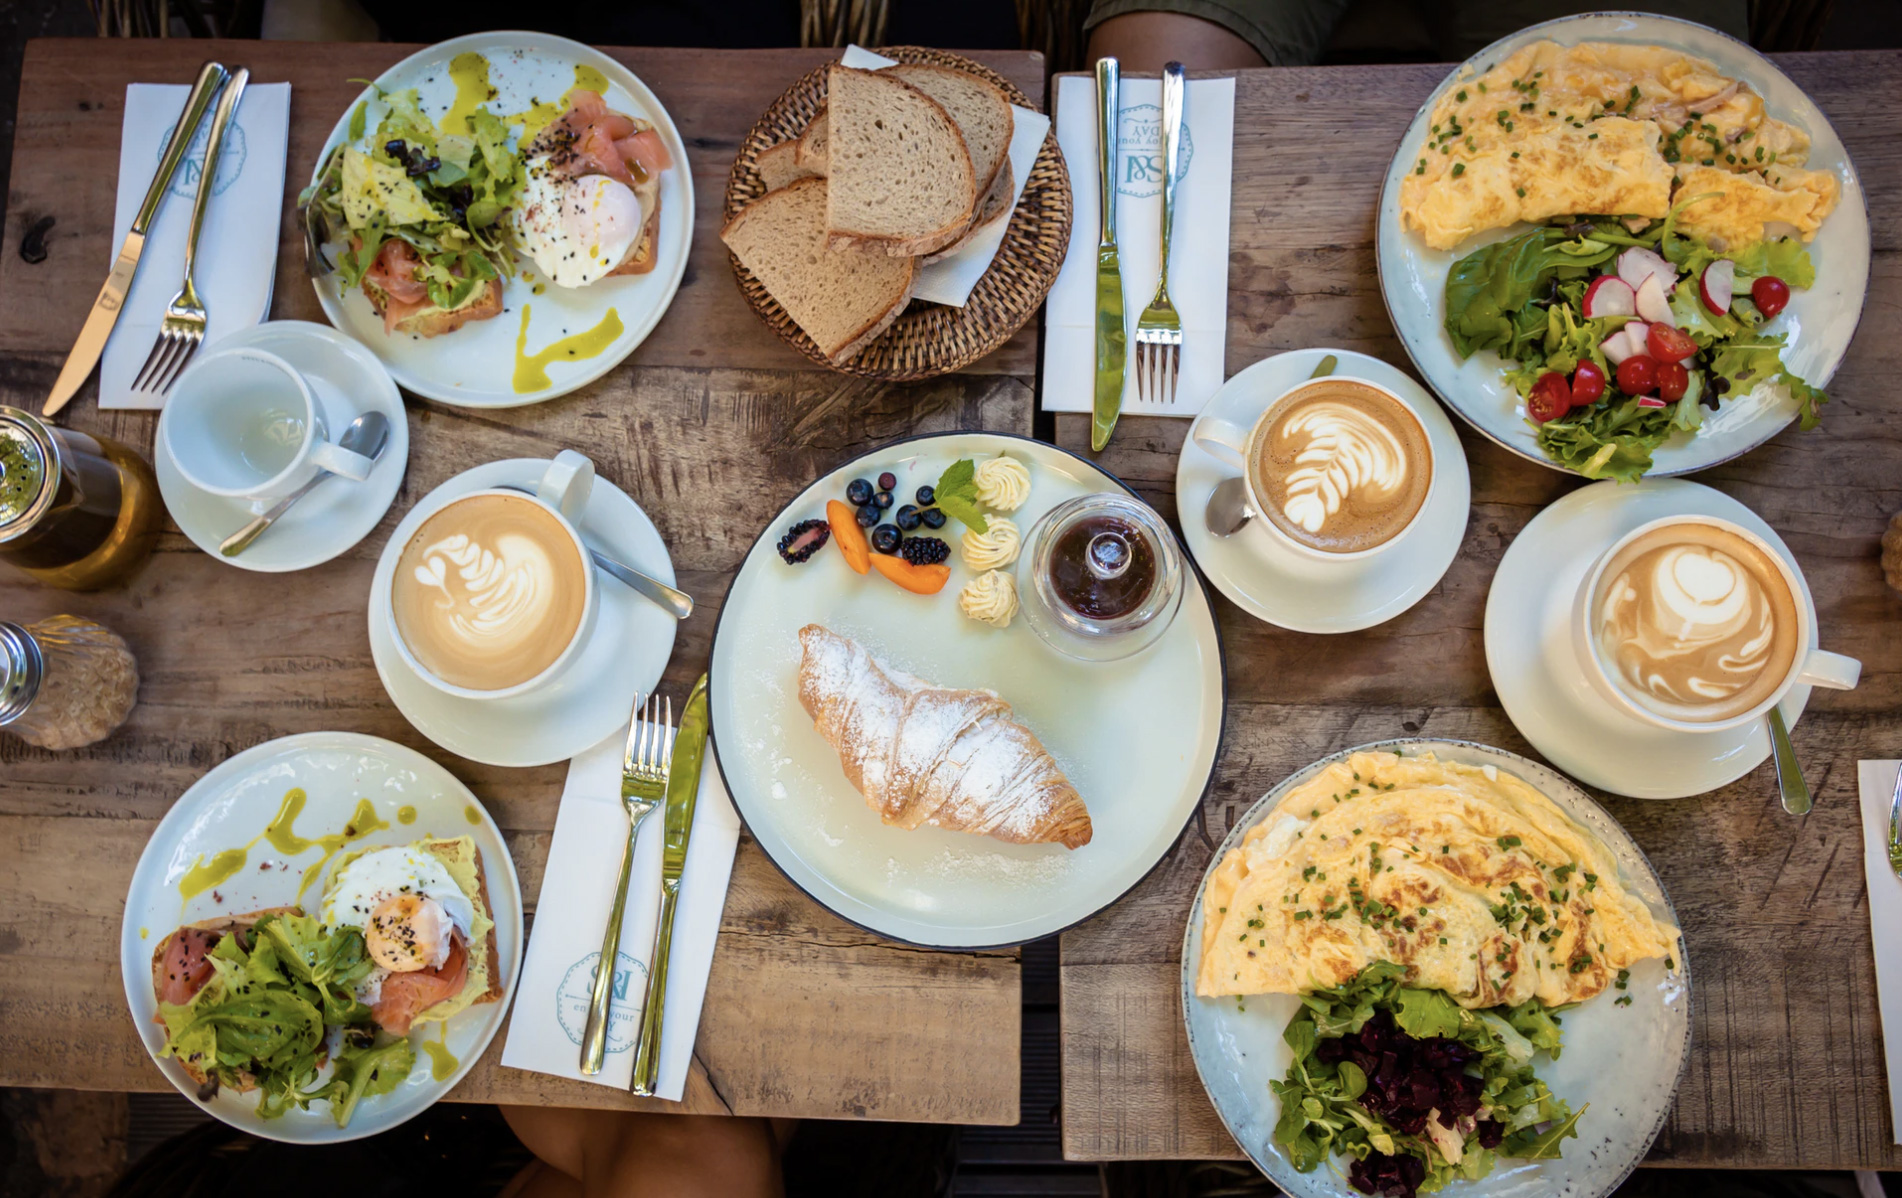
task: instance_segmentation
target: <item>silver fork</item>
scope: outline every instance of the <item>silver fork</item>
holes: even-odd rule
[[[248,69],[238,68],[231,76],[219,98],[210,129],[187,236],[183,285],[166,308],[156,342],[131,389],[163,396],[203,342],[208,322],[207,312],[196,293],[193,274],[196,247],[215,182],[222,139],[248,80]]]
[[[615,895],[602,941],[581,1048],[581,1070],[591,1076],[600,1072],[605,1056],[613,980],[638,834],[645,819],[663,801],[675,741],[670,699],[637,694],[624,757],[621,790],[629,827]]]
[[[1888,857],[1892,871],[1902,878],[1902,774],[1899,773],[1893,796],[1889,824]]]
[[[1167,291],[1174,194],[1176,185],[1185,75],[1182,64],[1170,61],[1162,72],[1162,137],[1161,226],[1159,276],[1156,294],[1139,319],[1136,330],[1136,378],[1139,398],[1146,402],[1170,404],[1175,403],[1182,335],[1180,320]]]

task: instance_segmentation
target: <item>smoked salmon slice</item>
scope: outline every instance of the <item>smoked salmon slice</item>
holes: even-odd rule
[[[468,957],[462,938],[458,934],[452,941],[450,952],[441,965],[433,969],[391,974],[384,979],[378,1000],[372,1008],[372,1015],[377,1024],[393,1035],[407,1035],[417,1015],[432,1006],[461,992],[466,982]]]
[[[190,1001],[216,971],[207,958],[208,953],[222,938],[222,934],[183,926],[173,933],[163,948],[155,979],[159,1002],[175,1005],[184,1005]]]

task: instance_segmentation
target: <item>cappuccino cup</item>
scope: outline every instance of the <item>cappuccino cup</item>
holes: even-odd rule
[[[1595,691],[1616,709],[1656,727],[1687,732],[1716,731],[1759,720],[1798,683],[1835,689],[1854,689],[1862,668],[1856,659],[1810,647],[1817,621],[1812,598],[1800,577],[1776,548],[1738,524],[1707,516],[1675,516],[1648,522],[1615,541],[1590,568],[1574,600],[1571,628],[1577,662]]]
[[[497,487],[432,502],[398,552],[385,606],[397,651],[410,670],[441,691],[464,699],[506,699],[539,690],[559,678],[576,658],[592,630],[598,603],[594,567],[577,526],[594,482],[593,464],[584,455],[567,449],[550,463],[531,494]]]
[[[257,348],[236,348],[206,354],[179,378],[162,411],[157,433],[185,481],[205,493],[246,501],[259,511],[327,472],[358,483],[368,478],[375,461],[330,442],[330,413],[303,375],[282,358]]]
[[[1242,474],[1250,515],[1265,525],[1275,539],[1302,556],[1330,562],[1372,557],[1400,542],[1415,526],[1432,493],[1436,475],[1432,445],[1424,424],[1405,399],[1377,383],[1349,376],[1331,375],[1305,381],[1275,398],[1247,428],[1208,412],[1195,424],[1195,444]]]

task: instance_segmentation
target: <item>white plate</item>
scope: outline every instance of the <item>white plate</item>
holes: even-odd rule
[[[518,273],[503,286],[504,313],[434,339],[384,333],[382,321],[358,288],[344,294],[336,273],[312,283],[331,323],[372,349],[403,387],[432,399],[465,407],[509,407],[538,402],[568,393],[607,373],[643,342],[671,303],[685,270],[695,205],[685,145],[671,118],[649,88],[621,64],[588,46],[548,34],[510,31],[469,35],[433,45],[392,66],[375,81],[386,92],[418,88],[425,111],[439,121],[456,95],[447,67],[458,53],[477,52],[489,59],[496,98],[485,107],[500,114],[525,110],[533,99],[555,102],[575,85],[575,66],[591,66],[610,82],[606,98],[610,108],[654,123],[675,165],[662,175],[658,266],[649,274],[606,279],[588,288],[568,289],[548,284],[538,296],[527,274],[541,275],[524,256],[516,255]],[[512,383],[524,304],[533,308],[526,339],[530,354],[566,336],[597,327],[611,307],[617,311],[625,331],[600,354],[571,364],[549,364],[550,387],[517,394]],[[332,144],[344,140],[355,105],[375,94],[367,88],[340,116],[312,167],[312,182]],[[384,108],[371,100],[364,141],[373,135]]]
[[[1026,535],[1046,510],[1078,495],[1121,489],[1115,479],[1080,458],[1036,441],[990,433],[954,433],[912,438],[867,454],[820,478],[763,531],[727,593],[713,648],[710,695],[715,752],[730,792],[755,839],[796,884],[841,917],[893,939],[940,948],[1000,947],[1053,934],[1112,903],[1143,877],[1173,844],[1208,784],[1221,739],[1224,693],[1221,645],[1206,592],[1186,570],[1181,607],[1168,631],[1150,648],[1122,662],[1092,665],[1061,656],[1038,639],[1021,615],[1002,631],[967,619],[956,608],[957,591],[972,575],[955,554],[962,527],[952,520],[941,535],[954,546],[952,581],[936,596],[909,595],[877,574],[854,575],[830,544],[802,566],[784,564],[774,545],[793,522],[823,516],[826,500],[843,497],[849,480],[894,471],[900,503],[958,459],[1010,454],[1030,466],[1031,498],[1011,517]],[[1093,825],[1093,841],[1075,852],[1054,844],[1016,845],[956,831],[886,827],[846,779],[836,752],[820,737],[798,701],[799,628],[814,621],[858,640],[885,662],[938,684],[996,690],[1048,748],[1085,799]]]
[[[371,648],[378,674],[393,702],[417,729],[441,747],[475,761],[502,766],[525,767],[569,759],[626,725],[636,691],[652,691],[671,653],[678,625],[668,613],[615,580],[598,573],[599,611],[589,643],[556,681],[530,694],[510,699],[472,700],[446,694],[411,672],[398,653],[387,616],[387,598],[397,558],[437,495],[457,495],[502,485],[533,486],[549,465],[545,459],[509,459],[478,466],[448,480],[418,503],[390,535],[373,578],[368,614]],[[591,546],[671,586],[676,578],[665,543],[649,518],[623,491],[598,475],[579,526]]]
[[[1782,555],[1801,579],[1801,571],[1788,547],[1769,525],[1739,501],[1703,485],[1683,480],[1647,479],[1634,486],[1607,481],[1576,490],[1547,507],[1526,526],[1503,555],[1488,594],[1484,634],[1489,673],[1502,705],[1520,732],[1552,763],[1590,786],[1635,798],[1670,799],[1704,793],[1744,776],[1769,757],[1769,738],[1762,722],[1709,732],[1688,733],[1663,730],[1613,708],[1594,690],[1577,665],[1569,629],[1573,601],[1589,567],[1619,536],[1664,516],[1699,514],[1730,520],[1755,533]],[[1798,684],[1779,705],[1788,726],[1795,727],[1812,689]]]
[[[1436,476],[1419,525],[1402,544],[1370,558],[1336,562],[1320,561],[1294,552],[1257,520],[1225,539],[1209,533],[1204,516],[1215,487],[1235,472],[1195,444],[1193,427],[1179,455],[1176,487],[1179,519],[1188,548],[1211,582],[1239,607],[1265,622],[1300,632],[1333,633],[1353,631],[1383,623],[1411,607],[1435,587],[1456,556],[1464,536],[1470,505],[1469,469],[1457,431],[1430,394],[1404,372],[1376,358],[1346,350],[1317,348],[1283,353],[1254,364],[1228,380],[1204,409],[1247,429],[1271,400],[1308,378],[1322,359],[1332,353],[1340,362],[1335,373],[1368,379],[1407,397],[1427,430],[1435,455]]]
[[[1601,1198],[1615,1190],[1648,1150],[1667,1118],[1688,1056],[1690,1040],[1690,970],[1681,942],[1674,954],[1675,972],[1657,958],[1641,962],[1630,970],[1631,1006],[1617,1007],[1610,991],[1563,1014],[1563,1049],[1558,1062],[1541,1056],[1534,1067],[1553,1093],[1577,1109],[1590,1102],[1576,1138],[1565,1141],[1561,1160],[1534,1162],[1500,1159],[1492,1174],[1477,1182],[1454,1182],[1443,1193],[1461,1198]],[[1228,1131],[1259,1168],[1294,1198],[1356,1198],[1338,1159],[1308,1174],[1297,1173],[1272,1137],[1281,1106],[1267,1083],[1284,1079],[1293,1057],[1281,1034],[1301,1002],[1293,995],[1206,999],[1193,993],[1200,962],[1203,876],[1183,939],[1181,987],[1186,1030],[1197,1071]],[[1602,841],[1618,864],[1621,881],[1659,916],[1676,926],[1675,913],[1649,860],[1612,817],[1562,775],[1514,754],[1472,742],[1393,740],[1340,751],[1295,773],[1263,797],[1233,828],[1210,862],[1211,871],[1287,792],[1338,759],[1362,750],[1432,751],[1441,760],[1497,767],[1531,784]]]
[[[371,409],[381,411],[390,422],[389,441],[367,480],[359,483],[332,477],[308,494],[237,557],[224,557],[218,545],[258,514],[248,502],[203,493],[184,479],[160,437],[154,449],[155,472],[168,512],[194,544],[219,561],[256,572],[288,572],[316,566],[348,550],[374,529],[399,491],[406,467],[409,438],[404,401],[384,367],[364,346],[324,325],[284,320],[257,325],[219,340],[216,350],[252,347],[279,355],[301,373],[320,398],[335,427],[329,430],[334,439],[356,417]]]
[[[1870,231],[1862,189],[1846,150],[1820,109],[1780,70],[1752,48],[1714,29],[1673,18],[1633,13],[1606,13],[1562,18],[1529,27],[1488,47],[1453,72],[1425,101],[1401,141],[1385,181],[1377,222],[1378,266],[1385,303],[1407,351],[1430,386],[1479,431],[1511,452],[1554,469],[1564,469],[1541,452],[1518,395],[1506,384],[1498,357],[1488,350],[1462,362],[1444,328],[1444,281],[1453,262],[1488,243],[1524,232],[1526,224],[1473,237],[1451,251],[1430,251],[1417,234],[1400,229],[1399,186],[1422,152],[1434,106],[1449,88],[1532,42],[1546,38],[1567,45],[1596,40],[1665,45],[1710,60],[1726,75],[1746,81],[1764,98],[1769,115],[1801,127],[1813,139],[1808,167],[1834,172],[1842,183],[1842,199],[1808,247],[1817,271],[1816,287],[1799,292],[1767,331],[1789,333],[1785,365],[1815,386],[1826,386],[1845,355],[1863,306],[1870,266]],[[1695,435],[1678,434],[1655,451],[1651,478],[1698,471],[1750,451],[1779,432],[1796,416],[1796,406],[1781,389],[1764,388],[1747,399],[1727,401]]]
[[[349,732],[313,732],[284,737],[246,750],[216,766],[183,794],[159,823],[141,856],[129,889],[121,935],[121,974],[134,1023],[157,1067],[177,1089],[211,1115],[253,1135],[294,1143],[334,1143],[373,1135],[403,1123],[445,1096],[479,1059],[504,1021],[519,978],[523,947],[523,910],[519,881],[501,832],[473,794],[443,767],[411,749],[379,738]],[[286,858],[262,840],[249,848],[245,867],[214,890],[182,900],[179,883],[199,858],[246,845],[274,819],[287,790],[301,787],[309,797],[293,829],[308,838],[340,833],[364,799],[388,825],[348,847],[406,844],[430,836],[475,838],[488,885],[504,991],[501,1001],[473,1006],[442,1024],[426,1024],[411,1033],[417,1064],[395,1092],[362,1101],[347,1128],[338,1128],[325,1102],[267,1121],[256,1114],[258,1095],[222,1091],[207,1103],[196,1098],[196,1086],[176,1061],[157,1057],[165,1041],[151,980],[151,956],[168,935],[183,923],[298,902],[301,872],[322,858],[321,845]],[[437,1082],[424,1043],[443,1043],[458,1062],[450,1076]],[[307,910],[315,910],[328,879],[328,867],[300,899]],[[400,821],[404,808],[414,808],[411,823]]]

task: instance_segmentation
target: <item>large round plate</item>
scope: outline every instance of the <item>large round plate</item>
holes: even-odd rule
[[[569,289],[547,284],[539,295],[528,275],[541,275],[519,254],[517,275],[504,283],[504,313],[434,339],[384,333],[382,321],[358,288],[345,293],[336,273],[312,282],[329,321],[376,352],[401,387],[452,405],[482,408],[512,407],[557,397],[587,384],[616,366],[644,341],[671,303],[685,270],[695,204],[686,148],[674,123],[650,89],[620,63],[585,45],[548,34],[510,31],[468,35],[425,48],[379,75],[375,85],[387,92],[417,88],[425,111],[438,120],[456,95],[447,67],[456,54],[475,51],[489,59],[496,96],[486,107],[501,114],[525,110],[533,99],[556,100],[575,85],[575,67],[588,65],[609,80],[608,106],[654,123],[675,165],[662,176],[658,267],[649,274],[605,279],[587,288]],[[534,353],[565,336],[596,327],[613,308],[625,330],[598,355],[571,363],[549,363],[550,387],[522,394],[513,390],[512,381],[524,306],[533,309],[526,334],[528,351]],[[345,139],[357,102],[369,102],[366,143],[385,110],[368,89],[341,114],[312,167],[312,183],[331,146]]]
[[[284,737],[246,750],[218,765],[185,792],[158,825],[141,856],[129,889],[121,935],[122,976],[131,1016],[157,1067],[177,1089],[211,1115],[254,1135],[294,1143],[332,1143],[370,1136],[403,1123],[445,1096],[469,1072],[502,1026],[520,974],[524,938],[521,887],[501,831],[469,790],[440,765],[411,749],[379,738],[348,732],[313,732]],[[353,843],[353,847],[405,844],[428,836],[475,838],[488,884],[505,994],[500,1001],[471,1007],[443,1024],[424,1025],[411,1033],[418,1063],[395,1092],[363,1101],[346,1128],[339,1128],[323,1102],[269,1121],[257,1116],[258,1095],[222,1091],[208,1103],[196,1098],[196,1086],[176,1061],[157,1057],[164,1041],[151,980],[152,953],[182,923],[299,902],[298,878],[322,853],[318,845],[286,858],[261,839],[249,848],[246,866],[216,888],[184,901],[178,885],[197,860],[252,842],[275,816],[286,791],[301,787],[309,797],[294,830],[309,838],[337,833],[351,820],[359,802],[367,800],[387,827]],[[443,1043],[458,1063],[446,1080],[436,1081],[422,1043]],[[307,909],[316,907],[328,878],[327,870],[300,899]],[[400,818],[406,807],[415,811],[409,823]]]
[[[966,619],[957,609],[956,590],[972,575],[954,556],[952,582],[935,597],[911,596],[876,574],[855,576],[830,545],[803,566],[787,566],[774,548],[788,524],[822,515],[826,499],[843,497],[848,480],[891,470],[904,497],[956,460],[1008,453],[1029,465],[1034,485],[1028,503],[1010,516],[1026,534],[1047,509],[1078,495],[1121,489],[1116,479],[1076,456],[1039,442],[990,433],[952,433],[917,438],[886,446],[822,476],[768,526],[745,560],[724,601],[710,668],[712,729],[718,761],[737,807],[757,841],[795,883],[839,916],[891,938],[938,948],[1001,947],[1053,934],[1109,905],[1141,879],[1173,844],[1208,785],[1221,738],[1225,691],[1220,640],[1205,589],[1190,568],[1179,613],[1161,640],[1133,658],[1103,665],[1077,662],[1048,649],[1020,617],[1003,631]],[[944,686],[992,688],[1045,744],[1086,800],[1093,824],[1093,841],[1075,852],[1053,844],[1019,845],[924,826],[910,831],[884,825],[846,779],[835,751],[817,733],[797,698],[798,629],[815,622],[856,639],[889,664]],[[953,521],[944,532],[954,544],[962,528]]]
[[[1425,101],[1401,141],[1385,181],[1377,222],[1378,267],[1386,305],[1403,344],[1426,381],[1454,410],[1487,437],[1526,459],[1563,471],[1540,450],[1520,400],[1505,381],[1499,359],[1488,350],[1462,362],[1444,328],[1444,281],[1453,262],[1486,244],[1524,231],[1526,224],[1477,236],[1450,251],[1433,251],[1414,233],[1400,229],[1399,186],[1422,152],[1433,108],[1448,89],[1531,42],[1546,39],[1569,45],[1593,39],[1663,45],[1710,60],[1726,75],[1746,81],[1763,97],[1770,115],[1797,125],[1813,138],[1808,167],[1834,172],[1842,183],[1842,200],[1808,246],[1817,270],[1816,287],[1798,293],[1768,331],[1789,333],[1786,366],[1815,386],[1826,386],[1845,354],[1863,307],[1870,266],[1870,231],[1863,193],[1854,166],[1824,114],[1784,73],[1749,46],[1711,28],[1672,18],[1634,13],[1604,13],[1563,18],[1535,25],[1493,44],[1457,68]],[[1773,437],[1794,419],[1797,407],[1782,390],[1765,387],[1712,413],[1695,435],[1678,434],[1654,452],[1653,478],[1694,472],[1743,454]]]
[[[1617,1007],[1608,993],[1566,1012],[1561,1060],[1538,1059],[1537,1072],[1575,1110],[1590,1102],[1577,1139],[1566,1140],[1561,1160],[1536,1162],[1501,1159],[1491,1175],[1475,1183],[1455,1182],[1445,1192],[1458,1198],[1601,1198],[1615,1190],[1642,1158],[1664,1125],[1687,1061],[1690,1041],[1690,970],[1680,941],[1670,971],[1660,959],[1640,962],[1630,972],[1631,1006]],[[1181,991],[1186,1028],[1196,1069],[1229,1133],[1253,1161],[1292,1198],[1354,1198],[1356,1192],[1335,1172],[1338,1160],[1307,1174],[1297,1172],[1271,1136],[1281,1108],[1268,1083],[1284,1079],[1293,1056],[1281,1033],[1301,1002],[1293,995],[1206,999],[1195,996],[1205,875],[1189,915],[1182,957]],[[1292,789],[1335,761],[1362,750],[1432,752],[1441,760],[1492,766],[1515,775],[1541,791],[1609,848],[1626,886],[1675,927],[1675,912],[1652,865],[1621,826],[1574,784],[1558,773],[1512,753],[1469,742],[1403,739],[1344,749],[1293,774],[1263,797],[1233,828],[1210,862],[1210,871]]]

